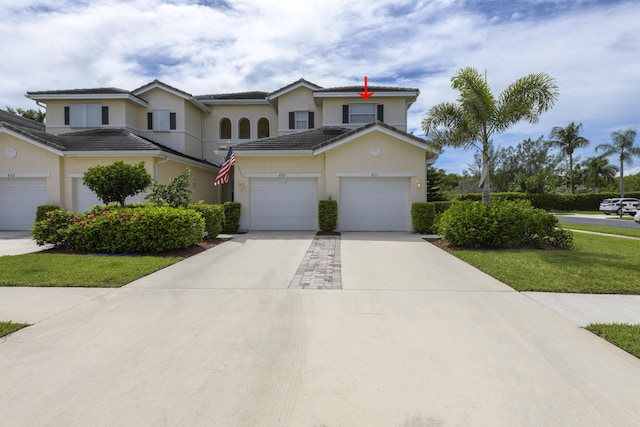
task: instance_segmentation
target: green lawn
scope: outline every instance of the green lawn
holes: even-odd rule
[[[613,323],[615,324],[590,324],[586,329],[596,334],[640,359],[640,325],[619,324]]]
[[[30,325],[26,324],[17,323],[9,322],[4,322],[0,321],[0,337],[3,337],[7,335],[23,328]]]
[[[30,254],[0,257],[0,286],[30,286],[53,287],[119,287],[182,260],[180,257],[132,256],[108,256],[64,254],[33,253]]]
[[[611,226],[603,226],[595,225],[579,224],[564,222],[561,223],[563,228],[575,230],[581,230],[588,231],[611,234],[626,236],[636,237],[640,237],[640,223],[637,228],[623,228]]]
[[[455,250],[454,255],[519,291],[533,291],[585,293],[640,294],[640,281],[637,276],[640,269],[640,241],[615,237],[578,233],[574,233],[575,250],[542,250],[538,249],[512,250]]]

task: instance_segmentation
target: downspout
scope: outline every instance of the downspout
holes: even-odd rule
[[[201,156],[202,160],[206,160],[205,153],[205,143],[204,124],[204,116],[205,115],[201,114]]]
[[[159,166],[160,164],[168,162],[169,160],[168,156],[165,156],[164,160],[157,161],[155,164],[154,176],[154,180],[158,182]]]

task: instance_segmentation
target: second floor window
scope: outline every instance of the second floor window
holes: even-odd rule
[[[314,112],[304,111],[295,111],[289,113],[289,129],[302,130],[311,129],[315,127],[314,122]]]
[[[64,124],[73,128],[94,128],[109,124],[109,111],[108,106],[103,106],[100,104],[72,104],[69,106],[64,106]]]
[[[155,132],[167,132],[171,130],[175,130],[177,128],[176,117],[176,113],[170,111],[166,109],[159,109],[147,113],[147,129],[152,130]]]
[[[384,105],[380,104],[358,103],[353,104],[343,105],[343,123],[364,124],[372,122],[376,120],[384,121]]]

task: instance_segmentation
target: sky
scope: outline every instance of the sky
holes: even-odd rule
[[[554,126],[567,126],[570,122],[583,123],[583,136],[592,142],[587,148],[575,151],[574,159],[583,160],[595,154],[594,146],[611,141],[611,132],[632,128],[640,130],[639,104],[640,96],[640,0],[409,0],[164,0],[0,0],[0,53],[0,108],[39,108],[25,93],[30,91],[109,87],[132,90],[156,79],[194,95],[250,91],[274,91],[301,78],[325,87],[362,84],[365,75],[371,85],[401,86],[420,89],[418,100],[408,111],[408,131],[422,137],[421,121],[433,104],[455,101],[458,93],[451,88],[450,78],[461,68],[470,66],[487,73],[487,81],[496,96],[515,80],[531,73],[545,72],[555,79],[561,93],[553,109],[542,115],[537,124],[521,122],[493,139],[496,146],[515,145],[527,138],[547,137]],[[446,148],[434,166],[459,174],[473,161],[473,151]],[[625,166],[625,175],[640,172],[640,158],[631,167]]]

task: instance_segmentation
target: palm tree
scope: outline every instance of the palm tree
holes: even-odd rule
[[[602,156],[608,156],[616,154],[619,154],[620,166],[620,196],[624,198],[624,163],[631,165],[633,162],[633,157],[640,156],[640,147],[634,147],[634,143],[637,132],[633,129],[629,129],[624,131],[619,131],[611,133],[612,142],[598,145],[595,149],[596,151],[603,150]]]
[[[569,158],[569,168],[570,188],[571,194],[575,191],[573,179],[573,154],[576,149],[585,147],[590,143],[587,139],[579,135],[582,129],[582,123],[576,125],[572,122],[565,128],[557,126],[553,128],[550,134],[550,139],[548,142],[553,146],[559,147]]]
[[[482,189],[482,202],[490,204],[490,152],[493,135],[504,132],[510,127],[522,119],[535,124],[542,113],[550,109],[557,99],[559,92],[554,80],[545,73],[530,74],[517,80],[504,90],[496,100],[486,81],[486,77],[471,66],[459,70],[451,79],[452,88],[459,91],[460,95],[456,103],[443,102],[432,107],[422,121],[422,127],[426,134],[437,147],[449,146],[466,149],[475,148],[482,154],[482,171],[479,185]]]
[[[610,182],[614,179],[615,175],[618,171],[618,168],[614,165],[610,164],[608,159],[604,156],[599,156],[595,157],[588,157],[583,163],[587,178],[592,178],[594,181],[594,189],[595,193],[599,193],[600,182],[600,178],[604,178],[605,182]]]

